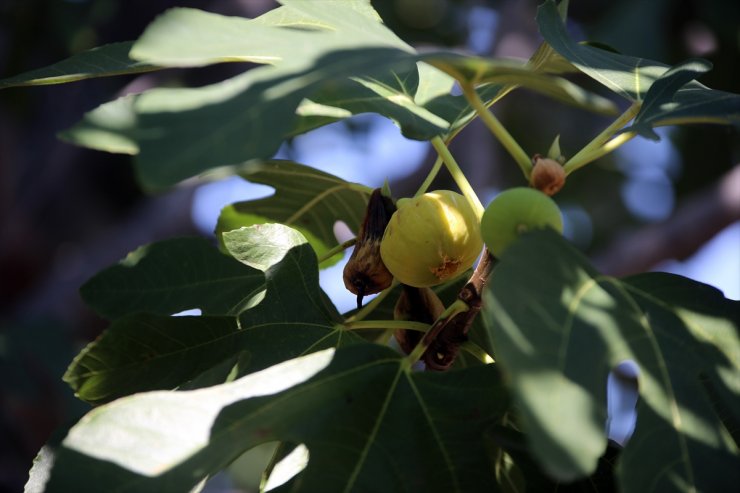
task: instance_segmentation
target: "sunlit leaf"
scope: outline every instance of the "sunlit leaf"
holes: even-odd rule
[[[502,257],[484,297],[484,315],[496,357],[510,378],[511,389],[521,410],[531,449],[547,471],[556,478],[569,480],[592,473],[606,446],[606,380],[608,372],[621,362],[630,359],[640,367],[637,427],[619,459],[618,478],[623,491],[662,491],[720,491],[731,489],[739,477],[729,470],[737,471],[738,451],[718,414],[703,383],[705,375],[724,387],[720,374],[740,376],[739,360],[723,356],[728,352],[740,353],[736,315],[738,303],[723,299],[716,290],[708,291],[693,283],[693,296],[703,304],[724,306],[725,313],[716,317],[686,319],[676,305],[649,290],[598,274],[579,253],[554,232],[531,233],[514,244]],[[727,315],[735,312],[735,321]]]
[[[237,17],[229,17],[191,8],[174,8],[168,10],[152,22],[136,42],[130,55],[137,60],[150,61],[156,60],[157,65],[183,67],[205,65],[222,62],[232,62],[275,63],[281,61],[289,45],[304,42],[310,36],[310,32],[269,25],[264,22]],[[279,38],[284,42],[278,43],[274,42]]]
[[[136,125],[137,117],[134,104],[138,95],[131,94],[103,104],[84,115],[83,119],[72,127],[59,133],[59,138],[70,143],[80,146],[107,152],[133,155],[138,154],[139,149]]]
[[[294,484],[293,491],[428,491],[432,492],[497,491],[494,466],[488,458],[493,444],[486,440],[486,430],[501,421],[508,403],[495,367],[491,365],[449,373],[411,373],[397,353],[376,345],[365,344],[339,349],[331,360],[333,349],[286,362],[231,383],[195,391],[142,393],[95,409],[69,432],[53,468],[47,491],[96,491],[113,488],[123,491],[184,491],[260,443],[281,440],[304,444],[308,450],[308,464]]]
[[[332,47],[373,46],[397,47],[411,51],[410,47],[384,26],[368,2],[353,0],[348,1],[318,0],[305,4],[303,0],[295,2],[283,1],[283,5],[255,19],[225,16],[191,8],[170,8],[150,24],[131,50],[132,58],[163,66],[199,66],[224,62],[246,62],[280,64],[303,64],[314,60]]]
[[[244,265],[237,262],[234,271],[238,272],[240,264],[247,273],[257,269],[264,271],[262,290],[267,292],[249,299],[252,306],[240,312],[238,318],[233,316],[174,317],[140,314],[118,319],[76,358],[64,377],[81,399],[95,403],[106,402],[118,397],[145,390],[173,388],[190,381],[226,361],[233,361],[235,375],[243,375],[296,356],[328,347],[359,342],[360,338],[351,333],[335,328],[339,316],[333,306],[327,304],[318,284],[318,271],[315,254],[300,234],[282,225],[258,225],[227,234],[227,245]],[[154,280],[161,272],[153,264],[145,264],[134,278],[144,278],[148,271]],[[226,376],[232,369],[222,368],[219,373]],[[284,310],[288,303],[292,310]]]
[[[199,88],[161,88],[109,103],[86,115],[83,121],[62,135],[68,141],[98,149],[138,154],[136,164],[140,180],[146,188],[157,189],[218,166],[239,164],[248,160],[272,158],[284,138],[336,120],[364,112],[380,113],[397,123],[406,137],[427,140],[438,135],[451,136],[470,120],[472,113],[463,98],[449,94],[454,80],[439,68],[465,78],[471,69],[481,76],[475,82],[525,86],[571,103],[602,111],[611,111],[609,102],[586,92],[566,80],[542,73],[526,65],[457,56],[448,53],[418,55],[379,22],[368,19],[366,2],[295,2],[285,6],[301,26],[310,25],[309,17],[320,23],[316,29],[269,25],[282,19],[277,13],[267,21],[228,18],[189,9],[174,9],[157,19],[132,51],[152,63],[192,65],[242,58],[274,56],[275,67],[261,67],[216,84]],[[191,41],[177,39],[186,34],[191,39],[203,39],[196,51],[181,48]],[[346,33],[362,19],[362,29]],[[486,99],[500,93],[490,86]],[[220,36],[236,40],[226,44]],[[438,67],[418,64],[419,59]],[[248,42],[254,36],[259,42]]]
[[[364,216],[366,205],[371,189],[358,184],[347,182],[339,178],[307,166],[288,161],[268,161],[263,163],[253,163],[240,168],[239,176],[251,182],[269,185],[276,189],[275,195],[262,199],[233,203],[221,211],[215,233],[220,238],[223,233],[245,226],[256,224],[275,222],[287,225],[298,230],[306,237],[319,257],[338,244],[333,231],[334,224],[338,221],[343,221],[356,233]]]

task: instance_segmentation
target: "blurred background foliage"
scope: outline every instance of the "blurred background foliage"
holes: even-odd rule
[[[145,196],[136,185],[129,157],[76,148],[56,140],[56,133],[76,123],[83,113],[112,98],[158,85],[204,85],[243,71],[244,65],[226,64],[213,67],[83,81],[66,85],[11,89],[0,92],[0,367],[0,492],[22,490],[32,458],[54,429],[78,418],[85,410],[59,378],[74,355],[106,325],[82,305],[76,290],[92,274],[144,243],[180,235],[209,234],[220,207],[193,180],[160,196]],[[726,178],[740,160],[740,141],[737,128],[708,125],[666,129],[659,144],[641,140],[575,174],[557,198],[565,213],[568,236],[609,274],[626,274],[690,257],[723,229],[740,252],[740,184]],[[715,89],[740,93],[740,3],[733,0],[673,0],[571,1],[569,26],[579,38],[601,41],[621,52],[674,64],[696,55],[710,60],[715,68],[700,80]],[[0,0],[0,78],[49,64],[99,44],[135,39],[155,16],[171,6],[189,6],[228,15],[254,17],[275,6],[273,0],[224,0],[198,1],[146,0]],[[540,42],[534,19],[537,0],[376,0],[372,2],[389,27],[414,46],[442,45],[490,56],[528,58]],[[388,174],[396,197],[413,193],[435,157],[428,146],[403,142],[389,124],[363,116],[295,140],[281,151],[282,155],[313,164],[344,177],[378,186]],[[564,154],[570,156],[610,121],[523,91],[516,91],[495,107],[498,116],[529,153],[545,153],[557,134]],[[482,125],[472,124],[450,147],[485,203],[499,190],[524,183],[518,168]],[[244,200],[241,187],[215,193],[222,200]],[[444,172],[432,187],[455,188]],[[209,488],[233,488],[233,478],[210,484]],[[584,78],[577,79],[591,89],[606,93]],[[334,147],[346,149],[346,154],[325,152]],[[237,483],[250,482],[240,474]]]

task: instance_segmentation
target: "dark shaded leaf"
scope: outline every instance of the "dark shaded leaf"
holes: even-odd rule
[[[359,337],[337,326],[339,317],[334,307],[327,304],[318,284],[318,271],[315,254],[300,234],[282,225],[261,225],[227,233],[227,245],[239,259],[253,268],[265,271],[264,298],[257,296],[252,301],[254,306],[242,312],[238,317],[171,317],[139,314],[115,321],[99,339],[89,345],[73,362],[64,377],[81,399],[95,403],[106,402],[121,396],[147,390],[175,388],[188,382],[189,387],[207,384],[220,376],[231,378],[253,372],[284,360],[321,349],[361,341]]]
[[[258,270],[244,265],[220,252],[203,238],[184,238],[168,240],[140,247],[117,264],[98,273],[81,287],[81,294],[86,303],[104,317],[111,319],[138,312],[168,315],[195,308],[201,309],[203,314],[218,315],[234,315],[247,308],[254,296],[263,291],[265,284],[264,274]]]
[[[487,324],[498,361],[509,376],[513,393],[520,408],[533,452],[546,470],[557,479],[570,480],[592,473],[606,446],[606,380],[608,372],[623,360],[634,360],[640,369],[637,428],[620,457],[617,476],[622,491],[725,491],[739,480],[738,451],[702,382],[707,375],[721,388],[722,395],[734,396],[732,407],[737,408],[737,383],[740,373],[738,323],[726,314],[737,309],[737,302],[726,300],[695,282],[690,291],[699,304],[724,307],[725,315],[688,319],[677,308],[644,289],[598,274],[578,252],[553,231],[529,233],[507,250],[496,269],[484,297],[484,320]]]
[[[568,61],[584,73],[626,99],[637,101],[643,100],[647,91],[653,82],[658,78],[668,69],[667,65],[647,59],[623,55],[600,49],[591,45],[578,43],[571,38],[568,33],[554,1],[548,0],[539,7],[537,13],[537,21],[540,31],[546,42]]]
[[[686,61],[668,70],[650,87],[640,110],[631,126],[627,127],[624,131],[634,131],[647,138],[659,141],[659,135],[653,130],[654,126],[693,123],[740,123],[740,95],[710,89],[693,81],[711,68],[711,64],[704,60],[698,59]]]
[[[80,53],[46,67],[29,71],[18,75],[0,80],[0,89],[11,87],[57,84],[92,78],[146,72],[162,69],[160,67],[132,59],[128,54],[134,42],[128,41],[103,45]]]

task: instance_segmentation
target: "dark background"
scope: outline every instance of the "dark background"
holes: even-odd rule
[[[165,83],[200,85],[233,75],[240,67],[229,65],[189,71],[175,70],[160,73],[90,80],[64,85],[0,90],[0,491],[21,491],[33,458],[55,428],[78,418],[88,407],[76,401],[60,378],[73,356],[106,325],[81,304],[76,290],[88,277],[141,244],[178,235],[198,234],[190,215],[194,186],[183,186],[158,196],[144,196],[134,180],[130,157],[79,149],[57,140],[55,134],[77,122],[83,113],[123,93]],[[574,175],[557,199],[588,211],[593,228],[581,246],[605,272],[620,275],[648,269],[662,260],[687,258],[724,227],[740,219],[739,185],[728,185],[727,175],[740,160],[737,128],[697,124],[677,129],[670,136],[678,154],[670,175],[676,204],[670,216],[654,222],[635,216],[623,205],[620,191],[627,177],[611,156]],[[728,0],[573,1],[570,10],[570,25],[577,36],[604,42],[624,53],[675,64],[694,55],[709,59],[715,68],[700,81],[715,89],[740,93],[740,2]],[[157,14],[172,6],[191,6],[225,14],[253,17],[276,5],[270,0],[214,1],[0,0],[0,78],[43,66],[102,43],[135,39]],[[388,26],[412,44],[439,44],[460,48],[468,45],[473,8],[494,8],[498,15],[496,34],[479,50],[490,55],[528,57],[539,43],[534,17],[537,1],[414,0],[373,1]],[[497,114],[525,148],[546,150],[554,135],[560,133],[564,154],[571,155],[610,121],[527,93],[517,91],[496,108]],[[478,190],[523,185],[519,170],[480,124],[471,125],[453,144],[452,150]],[[421,178],[412,175],[391,185],[398,196],[413,192]],[[718,191],[734,190],[734,204]],[[434,187],[453,187],[442,176]]]

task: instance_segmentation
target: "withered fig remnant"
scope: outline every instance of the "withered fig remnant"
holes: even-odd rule
[[[362,304],[362,300],[365,295],[377,293],[387,288],[392,284],[393,277],[384,264],[380,252],[380,247],[384,232],[389,221],[396,208],[391,198],[384,195],[379,187],[373,191],[369,199],[365,216],[359,230],[356,243],[352,254],[343,271],[343,278],[345,286],[349,291],[357,295],[357,303],[358,309]]]

